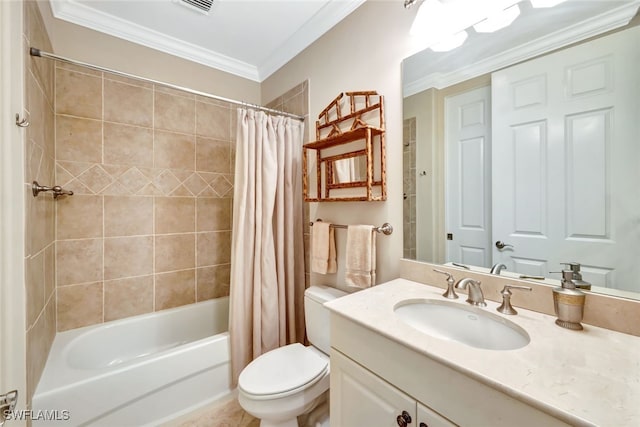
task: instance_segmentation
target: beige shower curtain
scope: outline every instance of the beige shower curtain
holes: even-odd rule
[[[232,385],[237,385],[238,376],[244,367],[256,357],[272,349],[295,342],[304,342],[303,292],[305,287],[304,264],[301,158],[304,123],[280,116],[271,116],[259,111],[238,109],[238,118],[233,213],[233,226],[231,266],[230,313],[229,329],[231,353]]]

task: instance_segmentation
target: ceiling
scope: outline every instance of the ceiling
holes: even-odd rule
[[[403,61],[403,96],[410,96],[432,87],[440,89],[536,56],[625,25],[631,20],[638,10],[640,0],[569,0],[554,7],[533,9],[529,1],[519,2],[521,15],[509,26],[493,33],[476,33],[472,28],[468,29],[469,37],[462,46],[448,52],[435,52],[429,49],[422,50]]]
[[[208,15],[183,5],[179,0],[50,0],[53,15],[57,18],[240,76],[255,81],[261,82],[316,40],[362,4],[366,0],[215,0]]]

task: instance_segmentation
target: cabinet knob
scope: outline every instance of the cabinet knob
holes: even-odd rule
[[[422,422],[419,424],[419,427],[429,427],[426,423]]]
[[[410,424],[412,420],[411,417],[407,411],[402,411],[402,414],[397,416],[397,422],[398,426],[403,427],[407,427],[409,423]]]

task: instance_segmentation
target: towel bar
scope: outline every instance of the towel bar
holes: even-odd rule
[[[378,226],[373,228],[373,230],[379,233],[382,233],[386,235],[391,235],[393,232],[393,227],[392,225],[388,223],[384,223],[382,226]],[[331,224],[332,229],[333,228],[337,228],[344,229],[348,228],[348,225],[336,224]],[[312,226],[315,225],[313,221],[308,225]],[[318,219],[316,221],[321,223],[322,219]]]

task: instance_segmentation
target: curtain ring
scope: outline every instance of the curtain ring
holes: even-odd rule
[[[20,121],[20,117],[19,113],[16,113],[16,125],[19,127],[25,128],[29,126],[30,125],[29,121],[25,118],[21,120]]]

